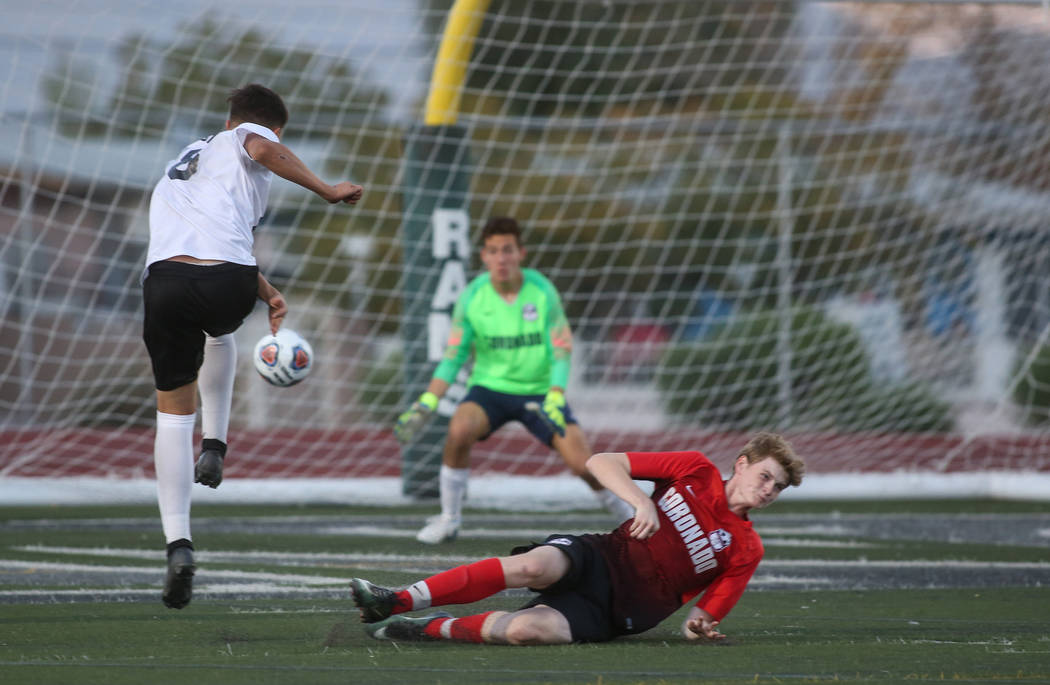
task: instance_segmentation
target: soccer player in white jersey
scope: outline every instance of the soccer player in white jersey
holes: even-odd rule
[[[157,392],[157,425],[154,450],[159,506],[167,548],[168,569],[162,599],[167,607],[179,609],[190,603],[195,566],[190,528],[190,493],[194,480],[215,489],[221,482],[234,380],[236,352],[233,334],[260,299],[268,306],[270,329],[276,334],[287,311],[286,301],[259,271],[253,253],[253,231],[266,210],[272,173],[312,191],[328,202],[354,204],[362,197],[363,187],[346,181],[329,186],[279,141],[289,114],[280,96],[262,85],[250,84],[231,92],[225,130],[186,146],[166,167],[152,194],[149,213],[150,239],[143,280],[144,308],[143,338],[150,356]],[[195,468],[192,443],[198,390],[201,397],[202,451]]]

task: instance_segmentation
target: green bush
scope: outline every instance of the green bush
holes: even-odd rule
[[[714,428],[742,430],[779,425],[787,421],[792,428],[923,432],[948,430],[951,426],[950,408],[919,386],[877,387],[871,378],[869,359],[859,334],[848,324],[833,321],[816,309],[801,306],[790,311],[786,347],[790,357],[789,372],[790,403],[782,407],[779,361],[781,315],[774,310],[741,316],[709,341],[670,346],[663,359],[656,378],[667,411],[679,421]]]
[[[848,399],[838,409],[836,427],[850,431],[905,432],[912,433],[928,433],[949,432],[955,428],[950,404],[934,396],[929,389],[917,383],[879,387],[872,386],[867,393]]]
[[[1030,366],[1027,370],[1021,367],[1027,362],[1028,354],[1021,356],[1014,374],[1022,376],[1014,389],[1013,398],[1016,404],[1025,410],[1027,422],[1033,425],[1043,425],[1050,424],[1050,345],[1042,345],[1035,353]]]

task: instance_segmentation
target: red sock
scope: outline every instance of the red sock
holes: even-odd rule
[[[396,605],[392,608],[391,614],[398,614],[408,612],[413,610],[413,599],[408,590],[401,590],[396,592],[396,596],[398,601]]]
[[[441,629],[444,624],[453,621],[453,618],[436,618],[428,623],[424,628],[424,634],[434,639],[445,639],[445,637],[442,633]]]
[[[455,619],[447,618],[436,619],[427,624],[424,629],[425,634],[435,639],[444,639],[465,642],[482,643],[481,629],[486,619],[493,611],[483,613]]]
[[[487,597],[506,588],[506,582],[499,558],[490,558],[448,570],[426,579],[424,583],[430,596],[430,606],[470,603]],[[404,594],[411,596],[407,589]],[[419,583],[412,587],[419,587]]]

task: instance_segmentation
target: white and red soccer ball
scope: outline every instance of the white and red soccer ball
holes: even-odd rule
[[[276,335],[267,334],[256,343],[253,353],[253,363],[259,374],[271,384],[282,387],[290,386],[300,382],[308,376],[313,366],[313,351],[308,342],[295,331],[287,328],[280,328]]]

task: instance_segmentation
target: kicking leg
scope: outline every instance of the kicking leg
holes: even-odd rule
[[[233,333],[216,337],[206,336],[204,360],[199,372],[198,384],[201,400],[202,432],[202,451],[195,468],[195,481],[215,489],[222,481],[223,463],[227,448],[227,435],[233,394],[237,355],[236,345]]]

